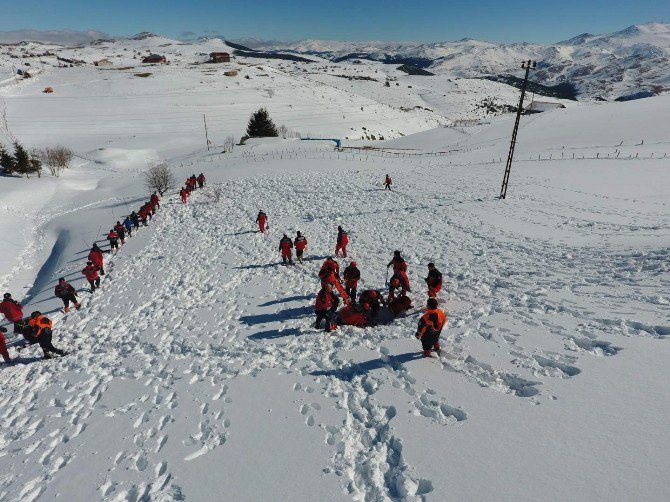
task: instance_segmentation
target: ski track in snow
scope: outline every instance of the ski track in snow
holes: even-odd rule
[[[151,238],[142,252],[132,257],[121,251],[110,264],[100,292],[84,300],[82,310],[60,319],[54,342],[75,350],[68,358],[13,367],[0,399],[0,456],[9,456],[14,467],[0,476],[0,499],[31,501],[47,495],[52,478],[72,475],[88,461],[95,463],[97,490],[88,497],[124,501],[184,499],[176,467],[165,458],[168,449],[187,463],[222,447],[235,432],[226,410],[235,405],[227,395],[229,382],[236,377],[278,368],[296,375],[295,391],[303,389],[306,378],[344,414],[344,423],[321,424],[333,462],[323,470],[342,477],[343,490],[356,500],[419,500],[432,491],[432,484],[403,457],[403,441],[393,429],[396,408],[377,401],[374,394],[385,385],[402,391],[415,415],[449,428],[467,426],[468,412],[411,377],[410,364],[433,364],[442,378],[458,378],[538,405],[547,400],[542,385],[550,378],[578,378],[580,357],[615,356],[620,349],[607,340],[613,335],[669,337],[669,327],[619,319],[616,306],[660,313],[667,305],[668,250],[615,256],[604,248],[574,248],[518,235],[482,220],[471,206],[523,220],[520,209],[490,200],[488,187],[470,187],[451,176],[449,187],[431,181],[446,176],[444,166],[415,167],[412,179],[386,165],[322,174],[285,174],[224,182],[224,197],[218,205],[198,190],[186,206],[170,199],[154,219]],[[329,336],[312,328],[312,303],[319,284],[316,275],[322,260],[333,252],[334,232],[339,223],[349,230],[351,258],[359,262],[365,287],[383,287],[386,264],[394,249],[401,249],[408,259],[415,307],[424,303],[423,275],[427,261],[435,261],[444,274],[446,306],[450,320],[443,342],[446,355],[435,361],[417,361],[420,345],[414,340],[410,354],[392,354],[386,345],[414,334],[418,313],[399,319],[391,325],[361,330],[345,326]],[[292,236],[300,229],[310,242],[304,265],[281,267],[277,245],[283,231]],[[565,219],[554,200],[531,200],[535,212],[526,218],[549,228],[566,224],[579,233],[581,221]],[[114,443],[90,459],[82,453],[88,435],[103,433],[110,426]],[[475,336],[478,343],[502,346],[509,356],[505,365],[469,352]],[[555,337],[554,350],[538,351],[522,331],[499,327],[503,318],[537,336]],[[305,402],[298,411],[308,428],[316,425],[319,408]],[[253,220],[261,207],[269,214],[269,235],[256,234]],[[378,180],[388,170],[403,193],[382,191]],[[361,362],[346,354],[361,348],[375,352],[379,358]],[[632,231],[628,226],[600,225],[601,232]],[[38,459],[38,465],[25,465],[27,459]],[[427,225],[417,229],[417,217]],[[607,290],[607,302],[598,299]],[[634,221],[636,216],[616,214]],[[338,192],[325,186],[344,187]]]

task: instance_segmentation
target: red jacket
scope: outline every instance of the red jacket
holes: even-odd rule
[[[264,213],[259,213],[256,222],[258,222],[260,226],[264,226],[264,225],[267,220],[267,215]]]
[[[322,289],[317,295],[315,306],[315,310],[329,310],[337,307],[339,301],[332,292]]]
[[[75,294],[76,291],[67,281],[63,281],[56,285],[54,291],[54,296],[61,298],[69,294]]]
[[[303,236],[299,236],[301,237],[296,237],[294,244],[296,250],[303,250],[307,247],[308,243],[307,239]]]
[[[22,308],[21,304],[11,299],[7,299],[0,302],[0,313],[4,314],[8,321],[16,323],[23,319],[23,315]]]
[[[115,225],[114,228],[115,232],[117,232],[117,234],[121,233],[121,232],[125,233],[125,227],[121,224],[117,224],[119,225]]]
[[[291,253],[291,249],[293,248],[293,244],[290,238],[286,237],[285,237],[281,239],[279,248],[283,256],[289,256]]]
[[[153,206],[156,206],[160,200],[158,195],[156,194],[152,194],[151,198],[151,202]]]
[[[118,239],[119,237],[119,235],[114,231],[110,231],[108,234],[107,238],[110,240],[114,239]]]
[[[392,263],[394,272],[406,272],[407,270],[407,265],[406,261],[402,258],[396,258],[395,255],[391,262]]]
[[[346,247],[348,244],[348,237],[347,232],[343,231],[338,233],[337,242],[337,246],[340,247]]]
[[[359,280],[360,280],[360,270],[356,267],[349,266],[345,268],[343,273],[343,277],[347,285],[350,287],[356,288]]]
[[[92,262],[96,267],[101,268],[103,267],[103,255],[101,251],[91,250],[91,251],[88,256],[88,260]]]
[[[86,278],[89,281],[98,279],[99,277],[99,273],[98,275],[99,268],[95,265],[87,265],[82,271],[82,273]]]

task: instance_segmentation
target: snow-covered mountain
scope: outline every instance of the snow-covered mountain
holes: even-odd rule
[[[582,96],[610,99],[645,90],[658,93],[670,87],[670,23],[650,23],[631,26],[618,32],[602,35],[582,34],[565,41],[550,45],[522,43],[502,44],[470,39],[426,44],[372,42],[353,42],[306,40],[288,44],[256,44],[267,50],[288,50],[300,53],[316,55],[332,60],[363,59],[393,62],[404,60],[429,68],[435,72],[447,72],[463,77],[476,77],[486,75],[517,74],[520,61],[528,59],[538,60],[539,69],[532,78],[541,83],[551,85],[567,82],[574,83]]]

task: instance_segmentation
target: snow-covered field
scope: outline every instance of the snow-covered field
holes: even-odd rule
[[[397,77],[415,94],[374,96],[369,81],[312,75],[265,59],[249,69],[252,79],[228,80],[182,64],[150,68],[151,78],[133,77],[138,70],[51,69],[29,83],[6,87],[0,95],[5,136],[16,136],[31,147],[64,142],[82,157],[60,178],[0,178],[0,286],[55,319],[55,344],[73,352],[64,358],[41,362],[37,348],[9,349],[18,363],[0,368],[0,500],[390,500],[668,500],[669,456],[667,362],[670,355],[670,176],[669,95],[635,102],[583,105],[523,118],[507,201],[497,200],[513,117],[503,116],[469,128],[433,128],[458,118],[482,118],[464,103],[495,91],[459,81]],[[333,251],[337,224],[349,230],[351,259],[358,261],[364,288],[382,288],[393,249],[407,256],[415,311],[390,325],[362,330],[346,326],[329,335],[311,328],[319,265]],[[179,178],[203,171],[210,184],[183,206],[171,192],[151,224],[109,259],[101,290],[84,298],[82,310],[63,316],[51,294],[56,278],[64,276],[83,289],[80,273],[87,245],[146,197],[142,174],[148,163],[165,159]],[[326,141],[255,140],[229,154],[205,150],[200,114],[211,116],[216,145],[229,134],[239,137],[250,112],[262,106],[291,129],[336,138],[353,137],[339,153]],[[425,293],[422,279],[431,260],[445,273],[444,307],[449,318],[440,359],[423,360],[414,333]],[[307,262],[292,268],[281,267],[277,245],[282,233],[304,232],[310,242]],[[256,234],[254,220],[259,208],[269,213],[270,234]],[[427,94],[434,104],[410,113],[398,109],[406,100],[411,109]],[[363,127],[388,136],[386,141],[361,140]],[[394,178],[394,193],[380,189],[386,172]],[[513,102],[515,91],[500,87],[498,95]],[[453,106],[439,102],[440,92],[451,93]],[[55,85],[53,96],[38,93],[46,85]],[[222,200],[214,202],[213,188],[223,188]],[[383,68],[375,63],[363,69],[371,74]]]

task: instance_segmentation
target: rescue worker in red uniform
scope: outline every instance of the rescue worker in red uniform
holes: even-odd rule
[[[442,288],[442,283],[443,279],[442,274],[435,266],[432,262],[428,264],[428,276],[424,279],[428,287],[428,296],[431,298],[436,298],[437,295]]]
[[[347,232],[343,230],[342,226],[338,226],[338,231],[335,251],[335,255],[339,257],[339,252],[342,251],[342,255],[345,259],[347,256],[348,236]]]
[[[326,324],[325,331],[330,332],[333,328],[332,323],[334,314],[339,304],[339,300],[333,292],[333,288],[331,284],[324,284],[317,295],[315,305],[316,321],[314,325],[315,328],[319,329],[322,321],[325,320]]]
[[[360,279],[360,271],[357,267],[357,263],[353,261],[343,270],[343,276],[345,289],[354,304],[356,300],[358,282]]]
[[[203,188],[204,185],[206,181],[206,179],[203,173],[200,173],[198,177],[197,178],[197,182],[199,186],[199,188]]]
[[[62,276],[58,283],[55,287],[54,291],[54,295],[62,300],[64,304],[64,313],[69,313],[70,310],[69,305],[71,301],[77,310],[79,309],[81,305],[78,301],[76,296],[76,292],[75,288],[68,283]]]
[[[285,233],[279,243],[279,251],[281,252],[282,260],[283,264],[293,265],[292,255],[293,242]]]
[[[411,291],[409,280],[407,273],[407,264],[400,252],[396,250],[392,259],[387,266],[387,268],[393,266],[393,275],[390,282],[393,282],[393,278],[397,278],[400,283],[393,288],[402,287],[402,295],[406,294],[406,292]],[[393,299],[392,294],[388,298]]]
[[[118,240],[119,240],[119,236],[115,230],[111,229],[107,236],[107,238],[109,241],[110,246],[110,250],[114,250],[118,251],[119,247]]]
[[[300,231],[297,231],[295,240],[294,241],[294,245],[296,252],[297,261],[301,263],[303,262],[303,255],[308,243],[307,238],[302,235]]]
[[[10,363],[11,361],[6,345],[6,340],[4,334],[7,330],[3,327],[0,327],[0,356],[1,354],[5,363]]]
[[[416,338],[421,340],[423,351],[423,357],[432,357],[431,351],[435,350],[439,356],[441,352],[439,340],[440,335],[447,321],[446,314],[441,310],[437,308],[438,304],[436,298],[429,298],[427,304],[427,308],[420,320],[416,334]]]
[[[259,227],[260,233],[264,233],[267,228],[268,228],[267,223],[268,218],[265,212],[261,210],[258,214],[256,221]]]
[[[332,257],[328,257],[322,266],[319,272],[319,277],[321,280],[322,284],[327,283],[333,284],[335,279],[339,279],[339,265]]]
[[[391,177],[387,174],[386,173],[384,185],[386,191],[387,190],[391,190],[392,181]]]
[[[120,240],[122,245],[125,243],[125,239],[126,227],[119,221],[117,221],[114,227],[114,230],[117,234]]]
[[[90,285],[92,294],[100,285],[99,268],[90,261],[88,261],[86,267],[82,271],[82,273],[88,281]]]
[[[66,355],[66,352],[53,346],[52,341],[52,321],[43,315],[39,311],[35,311],[31,315],[29,322],[28,321],[29,328],[24,334],[24,336],[29,343],[38,343],[42,349],[44,354],[44,359],[50,359],[53,357],[50,353],[55,353],[62,356]]]
[[[98,268],[100,275],[105,275],[104,266],[103,255],[103,251],[98,247],[96,243],[94,243],[92,248],[88,256],[88,260],[94,265]]]

